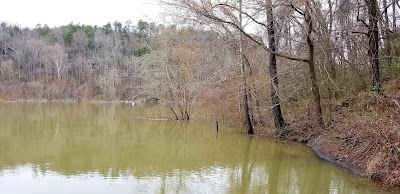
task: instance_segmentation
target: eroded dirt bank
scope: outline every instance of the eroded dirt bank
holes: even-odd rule
[[[283,138],[288,140],[301,142],[305,143],[313,149],[320,157],[344,167],[362,176],[367,177],[382,182],[385,187],[390,188],[400,188],[400,104],[400,82],[395,84],[397,88],[396,92],[379,97],[372,98],[364,93],[347,100],[350,104],[346,107],[342,107],[330,113],[326,128],[316,128],[312,118],[306,117],[295,122],[289,125],[287,134]]]

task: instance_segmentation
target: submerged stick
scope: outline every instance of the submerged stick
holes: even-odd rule
[[[218,121],[216,119],[216,127],[217,133],[219,129],[218,125]]]

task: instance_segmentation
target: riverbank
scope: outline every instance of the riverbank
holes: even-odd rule
[[[385,187],[390,188],[400,188],[400,104],[400,78],[385,84],[387,93],[382,96],[372,96],[367,92],[362,92],[346,100],[346,106],[336,107],[336,110],[327,113],[328,120],[324,129],[316,127],[317,126],[313,119],[308,115],[298,119],[297,121],[289,124],[286,136],[282,137],[287,140],[306,143],[310,147],[322,158],[337,164],[362,176],[378,181],[382,182]]]

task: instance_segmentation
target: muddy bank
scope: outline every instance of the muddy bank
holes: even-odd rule
[[[300,137],[298,131],[292,130],[290,134],[289,133],[287,137],[283,138],[290,141],[300,142],[305,144],[309,147],[321,158],[330,162],[334,163],[359,175],[365,177],[382,182],[385,186],[391,188],[400,186],[399,184],[389,185],[385,184],[383,169],[376,168],[378,160],[375,160],[375,163],[370,164],[371,161],[374,161],[376,149],[376,147],[372,150],[367,150],[372,148],[361,148],[367,145],[372,145],[372,141],[365,141],[363,146],[361,145],[355,145],[357,143],[347,138],[340,138],[340,133],[334,133],[328,134],[328,132],[322,132],[318,134],[315,133],[309,136],[305,132]]]
[[[324,159],[339,165],[360,175],[382,183],[387,188],[400,188],[400,108],[393,101],[400,101],[400,91],[395,95],[383,97],[373,102],[365,100],[359,101],[354,100],[355,104],[351,107],[347,107],[330,113],[330,121],[325,128],[320,128],[314,123],[312,118],[308,117],[301,118],[289,125],[288,130],[284,139],[292,141],[302,142],[313,149],[320,157]],[[367,102],[365,103],[355,103],[357,102]]]
[[[366,176],[366,172],[361,169],[353,166],[347,161],[344,161],[337,158],[327,153],[327,152],[324,148],[323,149],[321,144],[316,142],[310,142],[306,144],[306,145],[312,149],[319,157],[332,163],[334,163],[355,173],[361,176]]]

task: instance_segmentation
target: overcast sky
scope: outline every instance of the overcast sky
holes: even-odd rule
[[[14,24],[19,24],[23,27],[34,27],[38,24],[47,24],[51,27],[63,25],[70,23],[71,21],[75,23],[97,25],[103,25],[109,22],[113,22],[117,20],[123,23],[130,19],[134,24],[139,19],[156,21],[160,19],[159,14],[161,9],[156,0],[4,0],[1,2],[0,21],[5,21]]]

